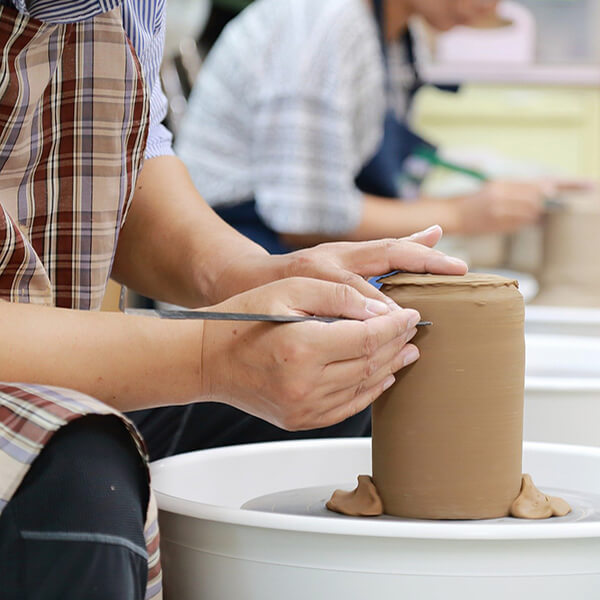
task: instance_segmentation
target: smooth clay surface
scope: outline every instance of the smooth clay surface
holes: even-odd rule
[[[453,276],[399,274],[383,279],[382,290],[401,306],[415,308],[433,325],[421,329],[414,340],[421,352],[420,360],[398,373],[396,383],[374,403],[372,443],[373,479],[361,475],[358,488],[352,492],[336,491],[327,507],[343,514],[366,516],[380,514],[423,519],[488,519],[511,515],[523,518],[544,518],[571,510],[562,500],[549,498],[537,490],[528,475],[522,478],[522,433],[524,390],[524,305],[516,281],[494,275],[476,274]]]
[[[538,276],[541,291],[532,303],[540,305],[563,306],[600,307],[600,237],[600,196],[592,194],[588,196],[568,198],[563,209],[547,215],[544,222],[543,245],[543,263]]]
[[[515,281],[494,275],[476,274],[453,276],[398,274],[384,280],[382,290],[401,306],[416,308],[432,325],[419,331],[414,341],[421,351],[420,360],[397,373],[397,382],[373,404],[373,478],[387,514],[406,517],[434,519],[480,519],[506,516],[521,487],[521,474],[524,364],[524,303]]]

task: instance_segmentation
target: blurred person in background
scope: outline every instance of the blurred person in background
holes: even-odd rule
[[[179,132],[175,150],[188,166],[197,189],[228,223],[275,254],[331,240],[365,240],[404,235],[438,222],[446,233],[465,234],[511,232],[538,221],[543,211],[545,198],[555,193],[554,185],[548,182],[485,181],[477,193],[447,198],[422,198],[419,188],[436,149],[408,126],[412,99],[422,84],[415,65],[415,46],[409,23],[413,17],[420,17],[436,30],[445,31],[459,25],[476,25],[494,18],[498,2],[491,0],[257,0],[232,21],[230,1],[219,0],[202,43],[213,42],[220,25],[229,22],[206,59],[189,100],[188,110]]]

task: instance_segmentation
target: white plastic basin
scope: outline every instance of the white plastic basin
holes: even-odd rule
[[[358,473],[370,473],[370,439],[267,443],[202,451],[165,459],[152,465],[153,484],[159,503],[166,600],[280,600],[335,599],[488,600],[565,600],[597,600],[600,596],[600,448],[526,443],[524,454],[524,470],[532,474],[539,488],[564,496],[575,509],[569,516],[542,521],[524,521],[510,518],[467,522],[422,521],[381,517],[362,520],[324,512],[316,517],[239,509],[240,505],[255,497],[298,488],[327,485],[327,491],[314,498],[319,504],[339,483],[351,485]]]
[[[557,442],[600,446],[600,338],[526,334],[526,368],[525,389],[524,440]]]
[[[526,305],[525,310],[525,333],[537,334],[583,336],[594,336],[600,338],[600,309]]]

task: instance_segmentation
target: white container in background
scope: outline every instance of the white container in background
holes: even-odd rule
[[[600,446],[600,337],[577,337],[565,335],[548,335],[526,334],[526,365],[524,421],[524,439],[529,440]]]
[[[600,341],[600,309],[588,308],[533,305],[525,306],[525,334],[561,335],[591,337],[597,337]]]
[[[447,32],[435,35],[435,47],[434,58],[437,64],[500,63],[525,64],[535,62],[536,46],[536,24],[533,16],[527,8],[515,2],[507,0],[500,3],[498,10],[499,17],[512,23],[498,28],[475,28],[464,26],[458,26]]]

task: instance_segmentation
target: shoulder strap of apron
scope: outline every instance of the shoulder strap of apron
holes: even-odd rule
[[[381,50],[385,66],[386,82],[386,87],[389,91],[392,88],[389,70],[388,45],[385,38],[385,25],[386,21],[385,8],[385,0],[373,0],[373,8],[378,29]],[[410,27],[400,39],[400,42],[404,45],[407,61],[411,69],[415,79],[415,83],[414,90],[411,91],[411,96],[422,84],[416,65],[416,59],[414,47],[415,43]]]

